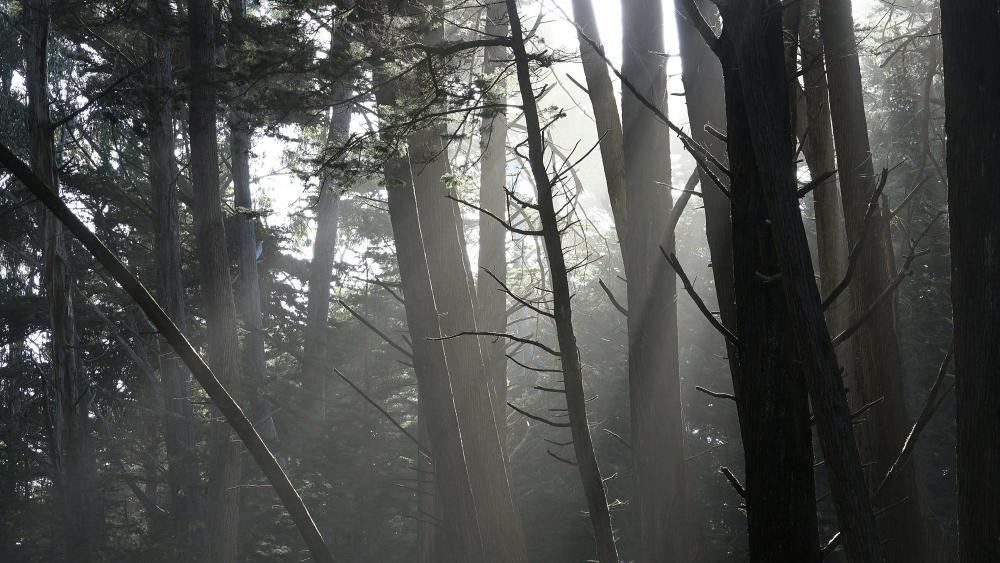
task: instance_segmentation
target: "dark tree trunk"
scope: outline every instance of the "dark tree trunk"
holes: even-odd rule
[[[739,95],[734,84],[726,86],[730,120],[733,115],[732,104],[743,102],[746,119],[746,137],[756,163],[760,198],[765,203],[781,277],[770,283],[780,283],[784,291],[789,322],[811,397],[819,435],[829,473],[832,493],[848,556],[854,562],[881,563],[881,550],[870,500],[851,426],[851,418],[835,352],[826,326],[796,193],[790,113],[782,37],[780,4],[773,0],[756,0],[747,4],[729,5],[723,12],[725,28],[719,44],[727,74],[738,68]]]
[[[889,227],[889,212],[879,201],[872,228],[863,234],[864,216],[876,184],[864,106],[860,67],[857,51],[850,0],[820,0],[822,42],[825,50],[831,114],[848,243],[852,246],[864,237],[851,286],[852,319],[860,318],[889,284],[895,275]],[[870,479],[877,479],[884,475],[895,459],[908,433],[902,383],[903,372],[892,300],[886,300],[859,330],[860,365],[853,380],[848,381],[852,408],[856,409],[876,399],[882,401],[869,412],[859,429],[859,438],[864,462],[872,464],[868,474]],[[922,500],[913,464],[907,464],[896,479],[884,486],[881,496],[890,504],[909,499],[901,506],[895,507],[881,518],[881,522],[891,562],[920,562],[932,551],[927,543],[927,526],[922,514]]]
[[[234,188],[234,203],[237,211],[236,232],[237,261],[239,276],[237,281],[239,314],[245,333],[241,359],[249,400],[251,417],[266,440],[273,441],[278,437],[265,392],[266,377],[265,338],[261,305],[261,293],[257,262],[256,220],[253,214],[253,201],[250,183],[250,158],[252,127],[246,114],[238,105],[238,100],[228,114],[229,124],[231,163]],[[231,17],[229,41],[232,47],[230,57],[237,66],[241,63],[239,50],[243,41],[246,12],[245,0],[230,0]]]
[[[731,176],[732,217],[735,292],[737,315],[736,327],[739,374],[734,386],[743,443],[746,475],[745,482],[750,560],[757,562],[786,561],[819,562],[819,553],[808,395],[795,348],[787,307],[780,282],[763,280],[781,273],[775,250],[774,237],[761,191],[760,174],[752,143],[746,105],[742,89],[740,67],[728,34],[729,28],[741,24],[731,20],[741,16],[725,14],[727,30],[720,45],[725,79],[728,151]],[[791,168],[793,157],[790,143],[783,166]]]
[[[208,357],[222,384],[229,388],[234,399],[239,402],[240,378],[240,358],[235,305],[230,276],[219,179],[218,147],[216,134],[217,96],[215,81],[215,46],[212,2],[206,0],[190,0],[188,4],[190,35],[190,85],[189,130],[191,146],[191,169],[195,234],[208,337]],[[239,443],[234,440],[229,426],[220,422],[212,425],[209,477],[205,560],[215,563],[230,563],[238,560],[239,500],[240,468]]]
[[[537,193],[537,202],[552,285],[552,308],[557,331],[567,407],[575,457],[587,501],[587,507],[595,536],[597,557],[601,563],[619,563],[604,481],[599,469],[588,422],[581,360],[572,322],[571,296],[559,225],[553,199],[553,186],[546,169],[542,134],[525,43],[517,8],[517,0],[506,0],[511,29],[511,39],[528,138],[529,162]]]
[[[50,373],[46,380],[54,448],[52,455],[60,507],[65,556],[67,560],[86,562],[94,559],[100,542],[100,515],[97,467],[91,440],[88,411],[93,396],[81,364],[79,352],[80,343],[75,320],[68,240],[62,226],[51,213],[46,213],[43,223],[44,235],[44,280],[50,324]],[[50,6],[46,0],[34,0],[26,5],[25,74],[28,97],[28,129],[31,141],[31,162],[33,170],[53,192],[59,194],[52,125],[49,114],[47,49],[49,36]]]
[[[150,179],[154,228],[154,251],[156,267],[156,295],[166,312],[181,331],[187,333],[181,264],[179,213],[173,113],[174,98],[170,40],[164,31],[171,18],[169,6],[164,0],[150,0],[149,5],[150,38],[148,42],[149,61],[148,110]],[[189,535],[190,527],[201,512],[198,468],[194,450],[195,439],[191,404],[187,397],[191,379],[181,360],[166,342],[162,341],[159,362],[165,409],[163,421],[164,440],[168,464],[167,479],[178,553],[186,554],[194,542]]]
[[[507,323],[507,296],[492,276],[506,284],[507,268],[506,242],[507,232],[501,223],[481,212],[479,222],[479,250],[477,286],[479,328],[484,331],[505,332]],[[499,217],[507,218],[506,179],[506,141],[508,126],[505,107],[485,109],[482,116],[481,137],[482,157],[481,162],[480,207]],[[486,376],[493,386],[494,417],[503,445],[506,441],[507,383],[505,342],[501,339],[486,339],[483,343],[487,353]],[[506,36],[508,31],[506,8],[503,2],[494,2],[487,7],[485,33],[489,36]],[[488,47],[484,52],[483,75],[489,80],[499,72],[505,72],[506,50],[502,47]],[[505,82],[499,82],[490,93],[487,100],[493,104],[506,104],[507,92]]]
[[[627,239],[622,244],[627,282],[629,362],[629,400],[634,481],[633,502],[638,508],[640,535],[639,562],[684,561],[686,554],[684,517],[687,506],[677,338],[676,282],[674,273],[661,254],[660,246],[672,252],[675,240],[667,225],[672,206],[671,192],[665,186],[671,182],[670,146],[667,126],[655,117],[627,88],[622,95],[622,122],[628,220],[624,228]],[[626,0],[622,1],[623,26],[623,74],[648,101],[667,114],[667,104],[662,12],[659,0]]]
[[[1000,6],[996,0],[943,0],[941,4],[947,148],[952,264],[952,299],[954,311],[954,350],[956,377],[959,559],[964,563],[986,563],[1000,560],[1000,412],[1000,294],[997,285],[1000,275],[1000,154],[1000,66],[997,59],[1000,52]]]

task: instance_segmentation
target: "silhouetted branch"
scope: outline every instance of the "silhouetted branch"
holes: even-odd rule
[[[693,285],[674,254],[668,254],[661,245],[660,250],[664,257],[673,268],[682,282],[684,288],[706,318],[724,337],[734,344],[738,341],[736,336],[727,328],[723,325],[721,321],[714,316],[694,289]]]

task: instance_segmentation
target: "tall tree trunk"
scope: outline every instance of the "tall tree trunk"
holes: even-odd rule
[[[796,123],[801,138],[802,150],[812,177],[817,178],[836,169],[836,164],[824,57],[819,27],[818,0],[807,0],[801,8],[800,47],[802,64],[803,86],[798,106],[804,106],[804,113]],[[839,185],[835,176],[831,176],[812,190],[816,227],[820,288],[824,296],[830,295],[846,274],[848,252]],[[842,296],[827,306],[826,317],[831,334],[839,334],[850,325],[849,287]],[[856,339],[852,338],[838,348],[837,353],[845,381],[855,381]]]
[[[757,166],[759,193],[765,205],[780,270],[779,282],[784,291],[790,329],[793,333],[811,398],[820,440],[829,472],[832,493],[849,560],[876,563],[882,560],[875,519],[851,427],[851,418],[835,352],[826,326],[798,202],[794,168],[790,113],[782,37],[780,4],[775,0],[755,0],[748,3],[732,4],[723,9],[724,33],[718,44],[727,69],[738,69],[739,95],[734,94],[735,87],[727,87],[727,106],[741,101],[745,108],[747,137]]]
[[[485,551],[499,561],[523,561],[527,558],[523,535],[511,492],[500,429],[506,419],[496,420],[493,399],[493,384],[484,377],[487,356],[483,350],[485,339],[474,336],[447,339],[444,344],[458,414],[464,440],[466,460],[478,513]],[[448,336],[478,330],[476,319],[476,296],[466,258],[463,226],[457,203],[447,198],[450,194],[442,179],[449,171],[448,148],[443,141],[448,134],[446,125],[440,122],[428,124],[408,137],[410,169],[423,244],[441,331]],[[442,9],[441,2],[432,2],[430,11],[432,15],[422,39],[425,44],[434,45],[443,41],[443,20],[439,15]]]
[[[68,241],[60,223],[51,213],[46,213],[44,220],[44,280],[50,324],[50,357],[51,379],[47,393],[53,425],[53,459],[57,474],[55,478],[61,506],[65,555],[67,560],[86,562],[95,558],[99,540],[99,497],[96,461],[91,440],[88,412],[93,397],[81,365],[79,351],[80,343],[75,321]],[[32,170],[55,193],[60,193],[54,153],[53,129],[49,114],[47,51],[49,35],[50,6],[47,0],[34,0],[26,6],[25,63]]]
[[[189,130],[191,146],[191,169],[195,231],[208,337],[208,355],[213,369],[238,403],[240,394],[239,347],[235,305],[230,276],[219,179],[218,147],[216,134],[217,96],[215,81],[215,50],[213,8],[210,0],[189,0],[188,7],[190,34],[190,75]],[[238,445],[228,425],[218,422],[212,425],[209,477],[205,560],[215,563],[230,563],[238,560],[240,458]]]
[[[808,396],[794,343],[787,307],[780,283],[761,280],[780,273],[771,226],[761,191],[759,170],[751,139],[749,122],[741,82],[741,68],[733,51],[735,47],[725,34],[720,51],[725,76],[728,151],[731,176],[732,220],[739,373],[734,386],[744,449],[750,560],[757,562],[784,561],[819,562],[819,554]],[[784,165],[791,168],[793,159],[790,143]],[[734,25],[727,14],[727,29]]]
[[[684,561],[686,554],[684,516],[687,511],[683,427],[681,411],[677,337],[676,278],[660,251],[660,246],[672,252],[675,236],[666,229],[673,202],[668,186],[671,179],[670,145],[667,126],[653,116],[640,100],[627,89],[622,95],[623,153],[625,157],[626,198],[629,214],[623,250],[627,282],[629,361],[629,399],[634,483],[633,499],[638,509],[640,532],[639,562]],[[662,8],[659,0],[626,0],[622,2],[623,39],[623,75],[652,103],[666,115],[667,107]]]
[[[506,284],[507,268],[506,244],[507,230],[487,213],[481,213],[479,223],[479,250],[477,286],[479,328],[484,331],[505,332],[507,323],[507,296],[494,278]],[[508,125],[505,107],[484,109],[481,128],[481,152],[480,207],[498,217],[507,218],[506,182],[506,141]],[[486,376],[493,386],[494,417],[502,444],[506,441],[507,383],[505,342],[501,339],[486,339],[482,345],[487,348]],[[495,2],[486,7],[486,36],[506,36],[508,32],[506,6],[501,2]],[[501,47],[487,47],[484,52],[483,75],[486,80],[492,80],[495,75],[505,71],[505,49]],[[501,81],[486,95],[489,104],[506,104],[507,94],[506,81]]]
[[[718,158],[726,154],[726,143],[705,131],[705,127],[710,125],[719,131],[726,131],[726,112],[721,64],[693,25],[687,11],[687,2],[680,2],[677,7],[676,16],[682,65],[682,78],[692,138]],[[706,229],[720,317],[724,325],[734,327],[736,323],[733,270],[733,240],[729,198],[714,183],[700,167],[699,179],[704,202]],[[696,0],[695,5],[712,25],[719,23],[714,5],[707,0]],[[730,365],[734,380],[738,379],[735,348],[727,341]]]
[[[234,188],[234,202],[237,212],[237,261],[239,272],[237,287],[240,319],[246,332],[243,343],[242,365],[248,385],[251,418],[268,441],[277,440],[277,433],[265,394],[266,376],[266,366],[263,319],[261,307],[261,294],[257,263],[256,219],[253,214],[253,201],[250,183],[250,157],[252,130],[247,114],[239,107],[237,102],[228,114],[232,172]],[[246,0],[231,0],[229,4],[231,13],[230,34],[230,56],[238,66],[246,16]]]
[[[623,134],[615,93],[606,64],[600,53],[596,52],[587,39],[601,46],[596,18],[591,0],[572,0],[574,21],[580,35],[579,46],[588,91],[596,122],[602,161],[619,244],[624,245],[628,238],[626,231],[628,220],[626,197],[627,191]]]
[[[996,150],[1000,143],[1000,36],[1000,6],[996,0],[943,0],[941,4],[947,148],[952,264],[952,300],[954,311],[954,350],[956,377],[959,559],[964,563],[984,563],[1000,560],[1000,433],[997,428],[1000,405],[1000,300],[997,285],[1000,275],[1000,189],[997,184],[1000,173],[1000,162]]]
[[[163,0],[149,0],[149,31],[148,114],[150,179],[154,228],[154,251],[156,267],[156,295],[168,315],[182,332],[187,332],[181,263],[179,212],[173,112],[174,99],[170,41],[164,30],[171,19],[169,4]],[[164,440],[168,463],[167,479],[178,554],[187,554],[195,541],[189,536],[191,526],[201,512],[197,460],[194,450],[195,441],[192,408],[187,396],[191,379],[181,360],[165,341],[161,341],[161,353],[159,363],[165,410],[163,424]]]
[[[384,172],[390,218],[404,299],[408,329],[411,338],[420,405],[421,425],[425,426],[433,458],[433,474],[448,545],[435,544],[434,552],[442,561],[487,561],[483,546],[481,527],[474,498],[465,449],[469,442],[459,422],[453,385],[453,376],[440,338],[442,334],[419,222],[410,165],[405,155],[391,154],[386,161]],[[390,84],[376,91],[379,107],[392,108],[396,103],[395,85],[384,78],[376,82]]]
[[[506,0],[511,30],[511,43],[515,61],[528,139],[529,162],[537,194],[537,203],[552,285],[553,315],[556,325],[569,421],[576,461],[587,501],[589,515],[595,536],[598,560],[602,563],[618,563],[618,556],[604,482],[599,469],[588,422],[581,360],[572,322],[571,296],[558,219],[553,200],[553,185],[546,169],[542,132],[531,77],[530,65],[517,8],[517,0]]]
[[[871,229],[863,233],[864,218],[875,182],[864,104],[860,68],[850,0],[820,0],[822,41],[825,50],[831,114],[848,243],[852,246],[863,238],[851,288],[852,319],[860,318],[889,284],[894,274],[888,211],[878,202]],[[859,430],[864,462],[872,464],[868,476],[882,476],[892,464],[908,433],[902,383],[903,371],[892,301],[887,299],[864,324],[859,331],[860,366],[853,381],[847,381],[853,409],[877,399],[882,401],[869,412]],[[882,517],[881,524],[888,544],[891,562],[920,562],[931,552],[927,537],[922,498],[913,464],[907,464],[896,479],[886,485],[881,495],[890,504],[906,500],[902,506],[896,506]]]

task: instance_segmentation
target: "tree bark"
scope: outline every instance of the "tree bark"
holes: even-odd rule
[[[875,178],[864,106],[862,84],[850,0],[820,0],[822,41],[825,52],[832,122],[848,243],[852,246],[863,238],[851,288],[852,321],[867,312],[895,275],[889,226],[889,212],[879,201],[872,228],[863,233],[864,218],[875,183]],[[893,462],[908,433],[902,383],[903,371],[892,301],[887,299],[859,330],[860,365],[854,380],[848,380],[852,409],[878,399],[882,401],[869,412],[859,429],[863,459],[871,465],[868,476],[883,476]],[[923,517],[923,501],[914,466],[910,464],[882,491],[882,497],[893,503],[907,499],[903,506],[895,507],[881,518],[883,534],[888,542],[890,561],[920,562],[932,551],[927,543],[927,524]]]
[[[67,560],[86,562],[94,559],[100,542],[98,474],[90,433],[89,407],[93,397],[79,354],[80,342],[75,319],[68,242],[60,222],[50,213],[46,213],[43,223],[44,239],[44,280],[50,325],[50,375],[47,382],[54,448],[52,454],[63,527],[63,546]],[[59,193],[52,124],[49,113],[48,72],[47,60],[51,7],[47,0],[33,0],[26,5],[25,76],[28,98],[28,129],[30,136],[32,169],[55,194]]]
[[[150,0],[148,9],[150,37],[148,41],[149,64],[148,81],[148,112],[150,180],[154,228],[154,251],[156,267],[156,294],[170,318],[182,333],[187,333],[182,277],[177,177],[173,112],[174,98],[170,40],[164,31],[171,18],[169,7],[163,0]],[[189,535],[191,526],[201,512],[197,461],[194,450],[195,440],[191,402],[186,398],[190,384],[190,375],[179,357],[162,338],[159,362],[165,409],[163,420],[164,442],[168,461],[167,478],[178,553],[187,553],[195,542]]]
[[[804,106],[804,113],[797,122],[802,144],[802,151],[813,179],[836,169],[836,163],[824,57],[819,27],[818,0],[807,0],[801,9],[801,22],[799,38],[802,64],[803,86],[797,106]],[[824,296],[829,296],[845,276],[847,268],[848,252],[839,185],[835,174],[812,190],[816,227],[820,288]],[[837,335],[850,325],[849,287],[843,296],[836,299],[827,307],[826,316],[830,332]],[[844,372],[844,381],[855,381],[856,338],[837,348],[838,360]]]
[[[731,177],[732,219],[736,312],[737,357],[740,375],[734,385],[745,458],[745,495],[748,521],[750,562],[785,561],[818,562],[820,558],[815,503],[812,442],[808,398],[781,284],[761,279],[780,274],[771,224],[761,191],[759,166],[753,148],[747,108],[742,89],[740,64],[728,35],[723,35],[720,51],[725,76],[728,152]],[[793,159],[790,143],[784,166],[791,167]],[[727,14],[727,30],[735,24]]]
[[[586,83],[597,127],[601,155],[616,231],[620,244],[625,245],[628,238],[625,228],[628,223],[626,178],[623,132],[618,110],[616,96],[605,61],[582,36],[579,43]],[[596,44],[601,45],[600,36],[591,0],[572,0],[574,21],[580,35],[585,36]]]
[[[589,515],[595,536],[597,556],[600,563],[619,563],[604,481],[601,475],[593,445],[587,415],[581,360],[572,322],[571,296],[557,215],[553,200],[553,186],[546,169],[543,141],[525,42],[517,9],[517,0],[506,0],[511,30],[511,40],[528,138],[529,162],[537,194],[537,202],[552,285],[553,314],[556,325],[569,421],[576,460],[587,501]]]
[[[240,402],[239,346],[235,305],[230,276],[219,179],[218,147],[216,134],[217,96],[215,81],[215,41],[212,3],[208,0],[190,0],[188,4],[190,35],[190,76],[189,129],[191,148],[191,173],[193,197],[193,211],[199,268],[207,328],[209,360],[221,383],[229,388],[234,400]],[[212,425],[205,547],[205,561],[215,563],[234,563],[238,560],[240,459],[237,441],[233,440],[230,426],[216,422]]]
[[[997,184],[1000,173],[1000,161],[996,152],[1000,139],[1000,67],[996,58],[1000,48],[1000,8],[996,0],[944,0],[941,4],[947,148],[952,265],[952,301],[954,309],[954,350],[956,382],[959,559],[964,563],[976,563],[1000,560],[1000,437],[997,426],[1000,407],[1000,302],[997,284],[1000,279],[1000,220],[1000,191]]]
[[[666,226],[672,207],[670,150],[667,125],[655,118],[636,96],[626,89],[622,95],[622,122],[628,220],[624,228],[627,239],[622,244],[627,282],[629,361],[629,398],[634,489],[633,498],[638,510],[640,529],[639,562],[683,561],[687,554],[685,519],[687,504],[677,340],[676,280],[674,274],[660,252],[660,246],[672,252],[675,238]],[[662,9],[659,0],[626,0],[622,2],[623,44],[622,74],[652,103],[666,115],[667,107]]]
[[[849,560],[876,563],[882,560],[875,519],[851,427],[851,418],[837,360],[826,325],[798,203],[794,171],[790,113],[783,47],[780,4],[774,0],[756,0],[747,4],[729,5],[723,11],[724,31],[719,43],[727,68],[738,68],[740,97],[745,105],[747,135],[757,167],[760,196],[765,205],[773,236],[789,320],[789,328],[793,333],[812,401],[818,431],[829,473],[832,493]],[[736,101],[727,96],[727,106]]]
[[[250,183],[250,157],[252,129],[248,116],[240,107],[238,99],[228,113],[230,150],[236,213],[236,234],[237,262],[239,274],[237,286],[239,316],[246,333],[243,340],[242,364],[246,379],[251,416],[267,440],[274,441],[278,438],[276,429],[265,394],[266,376],[266,366],[263,319],[261,307],[261,293],[257,262],[256,220],[253,214],[253,200]],[[246,17],[246,0],[230,0],[229,5],[231,14],[230,31],[230,57],[238,64]]]
[[[487,354],[483,349],[486,340],[475,336],[464,336],[443,341],[465,447],[465,455],[486,553],[500,561],[524,561],[527,557],[522,530],[511,492],[500,429],[505,426],[505,418],[498,421],[495,416],[492,382],[485,378]],[[408,136],[409,163],[426,261],[441,331],[449,336],[465,332],[477,332],[476,305],[477,298],[466,256],[463,226],[457,203],[449,199],[450,191],[442,180],[449,171],[448,148],[443,141],[449,135],[445,123],[431,122]],[[433,15],[422,38],[424,44],[435,45],[443,41],[443,23],[440,2],[432,2],[430,11]]]
[[[506,284],[507,268],[506,241],[508,232],[499,222],[485,213],[481,213],[479,221],[479,269],[477,277],[478,319],[480,330],[505,333],[507,324],[507,295],[492,276]],[[508,126],[505,107],[483,111],[481,129],[481,152],[480,207],[500,218],[507,218],[506,179],[506,141]],[[486,339],[483,343],[487,353],[486,375],[493,387],[494,417],[502,442],[506,442],[507,383],[505,342],[501,339]],[[505,5],[501,2],[495,2],[486,7],[486,36],[506,36],[509,28]],[[484,52],[483,79],[490,81],[499,73],[505,72],[505,49],[501,47],[487,47]],[[487,95],[488,103],[505,104],[507,96],[506,81],[499,81]]]
[[[384,175],[401,284],[404,296],[407,324],[413,346],[413,356],[422,418],[420,424],[425,426],[433,457],[433,475],[449,544],[444,546],[435,541],[434,551],[442,561],[487,561],[483,546],[481,527],[467,463],[465,429],[460,426],[453,386],[453,377],[445,352],[437,307],[432,289],[422,234],[419,222],[410,165],[403,154],[390,154],[385,164]],[[384,78],[376,82],[391,84],[377,90],[378,105],[388,108],[396,104],[395,85]]]

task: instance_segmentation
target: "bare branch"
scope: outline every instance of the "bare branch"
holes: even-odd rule
[[[674,254],[668,254],[661,245],[660,250],[664,257],[673,268],[682,282],[684,288],[706,318],[724,337],[734,344],[738,342],[737,337],[714,316],[694,289],[693,285]]]
[[[507,405],[520,414],[528,418],[548,425],[553,427],[562,428],[566,428],[570,427],[570,423],[556,422],[550,420],[530,413],[517,407],[512,402],[506,402]]]

